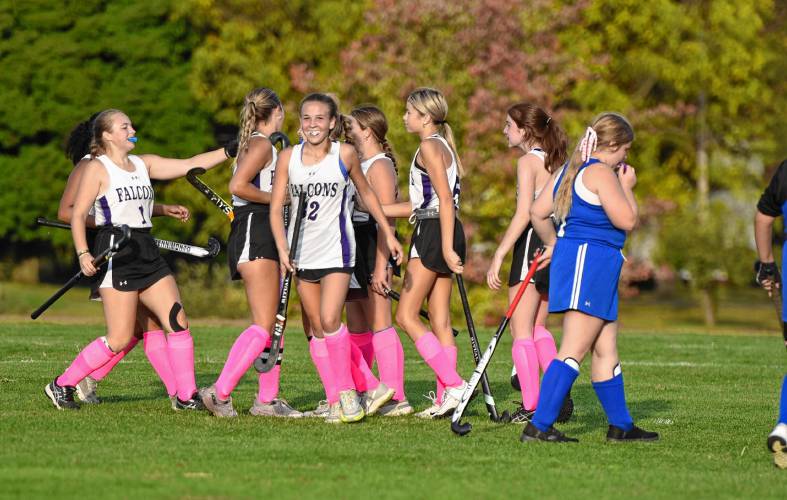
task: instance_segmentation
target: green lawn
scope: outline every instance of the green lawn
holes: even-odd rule
[[[138,347],[99,386],[105,404],[84,407],[78,412],[57,412],[43,395],[43,387],[72,360],[77,348],[103,332],[102,326],[9,321],[0,325],[0,427],[4,441],[0,457],[0,497],[267,497],[566,498],[597,497],[684,498],[689,497],[785,498],[787,472],[774,469],[764,443],[777,415],[779,385],[785,370],[784,350],[776,334],[720,335],[674,333],[667,335],[640,329],[621,335],[620,346],[632,413],[639,425],[662,433],[660,443],[606,444],[606,421],[589,383],[587,366],[573,391],[577,409],[573,420],[560,428],[581,441],[578,445],[522,444],[517,440],[522,426],[488,423],[480,397],[467,412],[475,430],[464,439],[451,434],[448,421],[423,421],[410,417],[391,419],[373,417],[360,424],[333,426],[317,420],[286,421],[254,418],[246,414],[256,393],[256,378],[249,372],[234,395],[241,418],[227,421],[200,414],[171,412],[166,394]],[[282,393],[297,408],[311,408],[323,394],[301,333],[292,329],[283,368]],[[216,378],[239,326],[206,326],[194,320],[197,384],[206,386]],[[427,405],[420,395],[434,388],[430,372],[406,340],[408,395],[419,411]],[[519,398],[509,386],[510,342],[507,337],[489,369],[498,406],[511,409],[511,400]],[[469,377],[471,367],[465,333],[459,338],[461,372]],[[482,344],[492,332],[483,331]]]

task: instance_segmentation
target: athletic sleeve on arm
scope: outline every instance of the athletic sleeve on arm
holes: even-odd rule
[[[767,187],[760,198],[757,207],[758,211],[766,215],[773,217],[777,217],[782,215],[782,206],[787,199],[787,159],[780,164]]]

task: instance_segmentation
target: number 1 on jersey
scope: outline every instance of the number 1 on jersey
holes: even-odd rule
[[[141,215],[142,221],[142,222],[143,227],[146,223],[144,215],[143,207],[141,205],[138,207]]]

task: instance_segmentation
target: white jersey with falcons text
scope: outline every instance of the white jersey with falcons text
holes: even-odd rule
[[[305,166],[302,161],[302,143],[293,148],[288,167],[289,184],[291,199],[291,213],[295,214],[297,210],[298,196],[302,191],[306,193],[306,211],[303,217],[295,260],[298,269],[318,269],[355,267],[355,240],[351,217],[351,184],[347,170],[340,156],[340,142],[332,142],[329,153],[318,164]],[[291,242],[295,224],[289,224],[288,237]]]
[[[272,191],[274,172],[277,159],[277,149],[271,144],[272,152],[272,157],[270,162],[261,170],[257,174],[251,181],[252,184],[261,191],[269,193]],[[236,207],[247,205],[249,201],[232,194],[232,204]],[[251,137],[267,137],[256,131],[251,134]],[[233,176],[237,168],[237,160],[233,162]]]
[[[364,223],[370,221],[370,214],[359,209],[356,200],[358,196],[358,193],[353,183],[352,187],[353,197],[353,210],[352,221],[358,223]],[[363,174],[366,176],[369,169],[376,160],[387,157],[385,153],[380,153],[360,163]]]
[[[411,165],[409,177],[409,194],[413,210],[418,209],[435,208],[439,208],[439,200],[427,172],[426,168],[418,163],[417,158],[421,148],[419,148],[413,158]],[[455,209],[459,209],[460,183],[456,161],[453,150],[442,136],[435,134],[429,137],[429,139],[435,138],[441,141],[450,152],[452,160],[450,165],[446,170],[449,186],[452,191]]]
[[[147,169],[144,163],[138,156],[130,155],[128,157],[135,170],[131,172],[122,169],[105,155],[101,155],[97,158],[103,165],[108,173],[109,185],[106,191],[96,199],[94,205],[96,226],[111,225],[117,226],[125,224],[132,228],[152,228],[151,218],[154,201],[154,195]]]

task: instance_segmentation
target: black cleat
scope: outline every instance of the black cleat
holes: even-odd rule
[[[528,422],[520,437],[520,442],[541,441],[558,443],[561,442],[579,442],[578,439],[566,436],[562,433],[553,427],[550,427],[547,432],[542,432],[531,423],[533,422]]]
[[[521,391],[521,389],[515,365],[512,369],[511,377],[510,381],[513,388],[517,391]]]
[[[520,401],[513,401],[513,403],[517,405],[517,409],[511,416],[511,423],[528,423],[532,418],[536,410],[526,410]]]
[[[655,432],[646,431],[634,425],[631,430],[627,431],[613,425],[609,425],[606,440],[614,442],[643,441],[657,441],[659,438],[659,434]]]
[[[574,403],[569,391],[569,393],[564,400],[564,401],[558,416],[556,420],[560,423],[568,422],[573,414],[574,410]]]
[[[195,392],[189,400],[183,401],[176,397],[175,406],[175,410],[189,410],[196,411],[207,410],[198,392]]]
[[[74,399],[74,395],[76,388],[72,386],[59,386],[56,381],[56,377],[52,382],[45,387],[45,393],[57,409],[61,410],[65,409],[72,410],[79,410],[80,408]]]

